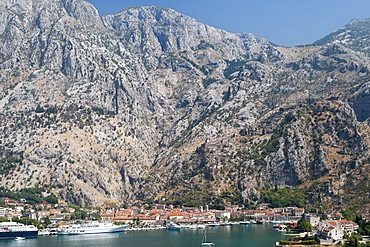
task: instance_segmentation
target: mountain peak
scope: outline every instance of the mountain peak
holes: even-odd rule
[[[130,45],[132,49],[140,49],[149,53],[158,55],[162,52],[166,52],[196,49],[200,45],[205,45],[209,48],[216,49],[223,54],[225,59],[230,59],[239,58],[248,53],[256,54],[260,52],[262,47],[268,47],[274,49],[266,40],[257,38],[250,34],[233,34],[201,23],[190,17],[171,9],[152,6],[146,7],[134,7],[126,9],[117,14],[103,16],[102,19],[106,27],[114,31]],[[217,47],[224,47],[224,44],[228,44],[234,50],[224,50]]]
[[[319,40],[314,42],[313,45],[321,45],[331,43],[337,43],[354,50],[363,52],[370,53],[370,49],[369,45],[370,39],[370,19],[352,19],[348,24]]]
[[[349,26],[358,25],[366,24],[365,25],[370,21],[370,19],[355,19],[351,20],[347,25],[346,23],[345,27]]]

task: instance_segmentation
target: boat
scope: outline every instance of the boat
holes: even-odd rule
[[[187,228],[195,230],[197,229],[197,225],[191,225]]]
[[[26,225],[21,223],[15,222],[0,222],[0,239],[9,239],[19,237],[37,237],[38,235],[38,228],[32,225]]]
[[[271,227],[276,228],[285,228],[288,227],[284,224],[275,224]]]
[[[125,231],[128,226],[129,225],[114,225],[113,223],[93,222],[92,223],[82,224],[72,224],[70,225],[66,228],[58,228],[57,231],[58,235],[74,235],[91,234],[108,233],[121,232]]]
[[[181,227],[181,226],[174,223],[169,223],[166,228],[167,230],[171,230],[180,231]]]
[[[216,245],[214,243],[210,242],[204,242],[200,245],[205,246],[211,246]]]
[[[221,225],[218,223],[212,223],[207,226],[213,227],[217,227]]]
[[[21,240],[25,240],[25,237],[15,237],[15,239],[16,241]]]
[[[208,242],[206,238],[206,234],[204,234],[201,245],[204,246],[211,246],[216,245],[214,243],[210,242]]]
[[[270,222],[273,224],[281,224],[282,222],[283,221],[275,220]]]
[[[197,227],[197,229],[205,229],[206,227],[206,225],[202,224],[198,224]]]
[[[46,229],[44,230],[40,230],[38,233],[39,236],[48,235],[50,235],[50,231]]]
[[[287,226],[283,224],[279,224],[279,226],[278,224],[276,228],[274,225],[274,229],[276,229],[278,231],[283,232],[287,231]]]

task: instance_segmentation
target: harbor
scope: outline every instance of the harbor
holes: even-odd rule
[[[67,247],[87,246],[92,247],[99,246],[116,247],[120,246],[141,247],[156,247],[173,246],[180,247],[201,246],[202,240],[206,231],[207,235],[207,240],[215,244],[215,246],[225,246],[229,247],[244,246],[264,247],[275,246],[276,241],[289,238],[282,233],[274,230],[271,223],[263,224],[251,224],[245,225],[237,224],[233,225],[213,227],[208,226],[204,229],[181,228],[181,231],[173,231],[162,228],[164,227],[152,228],[127,228],[127,232],[97,234],[75,235],[50,235],[40,236],[36,238],[29,238],[23,241],[5,240],[1,240],[1,247],[14,247],[25,246],[25,242],[28,247],[62,247],[69,246]]]

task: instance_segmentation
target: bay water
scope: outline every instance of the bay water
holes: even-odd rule
[[[130,231],[119,233],[80,235],[50,236],[41,236],[24,240],[17,241],[13,240],[0,240],[0,247],[197,247],[201,246],[202,238],[206,233],[207,241],[215,243],[215,247],[235,247],[239,246],[260,247],[273,247],[277,241],[291,237],[283,234],[272,229],[272,224],[266,223],[264,224],[237,225],[213,227],[208,227],[205,229],[181,229],[181,231],[159,230],[152,230]]]

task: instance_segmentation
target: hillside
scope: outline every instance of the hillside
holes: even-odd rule
[[[241,204],[255,204],[262,190],[285,186],[303,188],[313,195],[311,203],[322,204],[335,203],[345,209],[355,193],[368,193],[368,155],[369,139],[368,134],[369,60],[363,53],[352,50],[334,42],[317,46],[286,48],[275,48],[268,41],[249,34],[234,34],[205,25],[173,10],[156,7],[136,7],[126,9],[117,14],[100,17],[93,6],[83,0],[19,0],[15,1],[5,0],[0,5],[0,108],[0,151],[5,160],[1,164],[1,186],[16,189],[46,185],[61,198],[80,205],[133,204],[137,201],[166,200],[176,201],[185,198],[199,202],[214,203],[217,198],[226,196]],[[369,204],[365,194],[355,204],[362,204],[359,210],[364,210]]]

